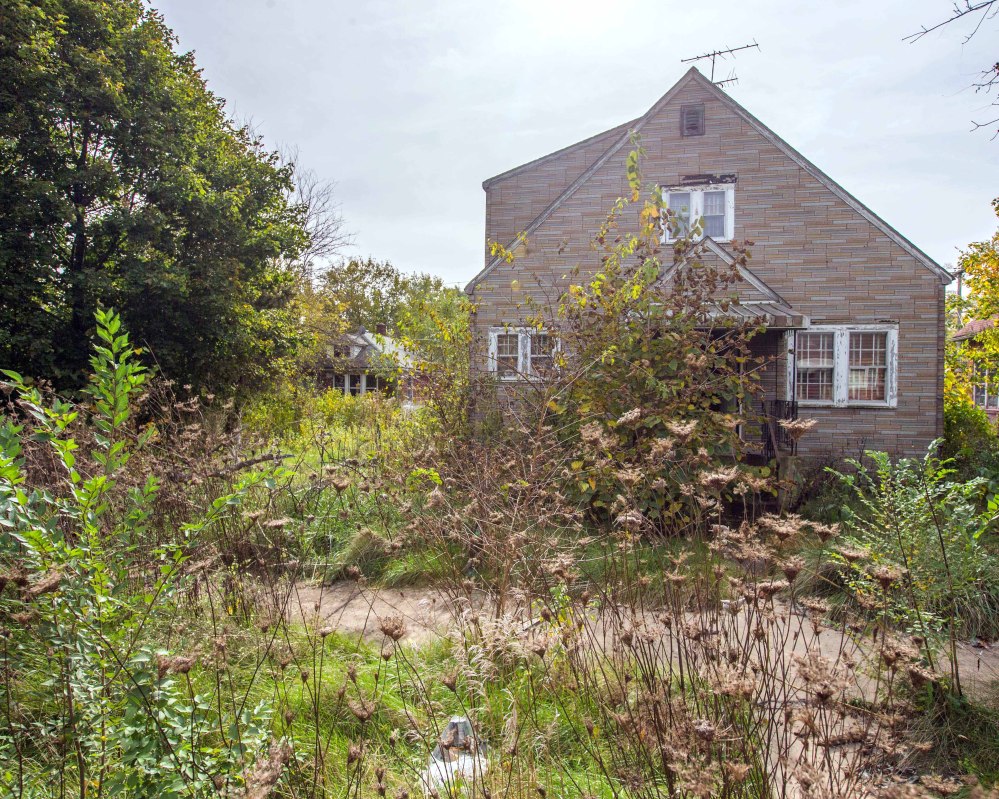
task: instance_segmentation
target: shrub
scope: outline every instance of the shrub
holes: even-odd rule
[[[620,199],[594,240],[601,257],[597,274],[585,274],[579,266],[569,274],[570,283],[554,308],[540,304],[531,323],[558,339],[549,373],[516,398],[531,408],[538,428],[551,427],[567,459],[566,486],[599,519],[613,519],[626,512],[637,513],[659,532],[692,532],[703,513],[717,509],[743,475],[729,463],[745,454],[739,427],[752,421],[763,359],[754,357],[748,342],[764,329],[760,322],[726,311],[739,303],[740,267],[748,263],[749,251],[736,243],[733,263],[720,262],[706,251],[698,225],[685,232],[664,206],[662,189],[654,186],[643,196],[639,147],[629,155],[630,199]],[[716,503],[708,507],[695,500],[691,487],[711,484]],[[676,244],[663,245],[664,226],[673,226],[678,237]],[[494,246],[497,254],[513,256]]]
[[[0,425],[0,616],[3,620],[3,702],[11,735],[0,740],[0,758],[6,763],[4,781],[15,772],[22,789],[26,772],[36,771],[85,797],[88,785],[111,785],[155,796],[206,795],[216,776],[225,784],[242,784],[241,770],[267,737],[259,729],[265,712],[234,717],[186,693],[168,674],[186,667],[163,651],[156,669],[143,639],[183,586],[188,555],[204,543],[203,533],[233,511],[252,488],[272,478],[267,472],[251,472],[175,531],[172,542],[156,546],[148,530],[161,484],[152,473],[143,479],[132,473],[136,459],[157,432],[153,425],[134,425],[134,404],[148,379],[114,312],[99,312],[87,406],[47,397],[12,371],[4,372],[15,401]],[[241,741],[218,739],[213,731],[231,723],[248,733]],[[74,425],[83,419],[91,437],[84,449],[73,436]],[[48,467],[41,481],[31,479],[27,454]],[[53,752],[47,724],[34,723],[39,713],[59,729],[59,743]]]
[[[944,404],[944,437],[941,448],[942,457],[952,460],[956,469],[965,477],[980,475],[992,476],[999,473],[999,431],[986,412],[964,397],[948,400]]]
[[[850,459],[854,473],[835,473],[843,484],[854,490],[860,509],[845,520],[846,546],[864,554],[860,559],[838,555],[839,562],[849,565],[847,587],[861,603],[880,609],[916,633],[945,629],[953,633],[994,635],[999,629],[999,559],[984,538],[993,523],[991,511],[981,509],[985,480],[977,478],[962,482],[954,480],[955,472],[948,461],[935,456],[936,445],[921,459],[902,459],[894,463],[885,452],[867,452],[871,465]],[[896,586],[886,593],[883,576],[894,573]]]

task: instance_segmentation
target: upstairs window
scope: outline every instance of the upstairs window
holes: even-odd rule
[[[734,185],[728,184],[693,188],[682,187],[664,192],[664,202],[670,213],[670,219],[665,220],[665,242],[672,242],[689,234],[700,223],[698,238],[709,237],[718,241],[731,241],[734,237]]]
[[[797,332],[793,338],[793,349],[788,360],[790,384],[794,386],[793,397],[802,404],[838,406],[896,406],[897,366],[897,328],[892,325],[858,325],[854,326],[825,326]]]
[[[705,125],[704,104],[690,104],[681,106],[680,114],[681,126],[681,136],[685,137],[705,135]]]

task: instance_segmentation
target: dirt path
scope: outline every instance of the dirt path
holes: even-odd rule
[[[298,584],[292,594],[289,615],[293,618],[312,622],[317,616],[321,626],[329,626],[345,636],[360,636],[371,641],[382,641],[383,635],[379,629],[382,620],[393,617],[402,618],[407,630],[406,641],[415,646],[421,646],[447,635],[454,629],[454,616],[458,611],[444,594],[434,589],[416,587],[404,589],[374,588],[353,582],[343,582],[328,586]],[[999,641],[988,645],[977,646],[970,643],[958,643],[958,662],[963,688],[977,698],[999,699]],[[847,650],[854,650],[856,645],[851,641],[843,641],[841,632],[828,627],[821,636],[821,651],[833,657],[843,644]],[[799,635],[778,636],[786,640],[787,654],[803,651],[803,643]]]
[[[322,626],[332,626],[338,633],[348,636],[360,636],[373,641],[381,641],[383,636],[379,628],[382,620],[392,617],[402,618],[407,630],[406,642],[419,646],[447,634],[453,617],[448,601],[442,594],[430,589],[420,588],[408,589],[372,588],[353,582],[342,582],[329,586],[299,584],[291,594],[290,617],[310,622],[318,616]]]

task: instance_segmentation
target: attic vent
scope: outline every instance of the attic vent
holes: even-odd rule
[[[704,135],[705,129],[704,104],[681,105],[681,111],[680,115],[681,123],[681,134],[683,137]]]

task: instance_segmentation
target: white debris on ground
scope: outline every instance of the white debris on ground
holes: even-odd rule
[[[421,782],[425,795],[436,793],[442,796],[454,795],[462,785],[481,780],[487,769],[487,762],[484,756],[484,747],[478,742],[469,719],[464,716],[454,716],[448,723],[429,759],[427,768],[421,775]]]

